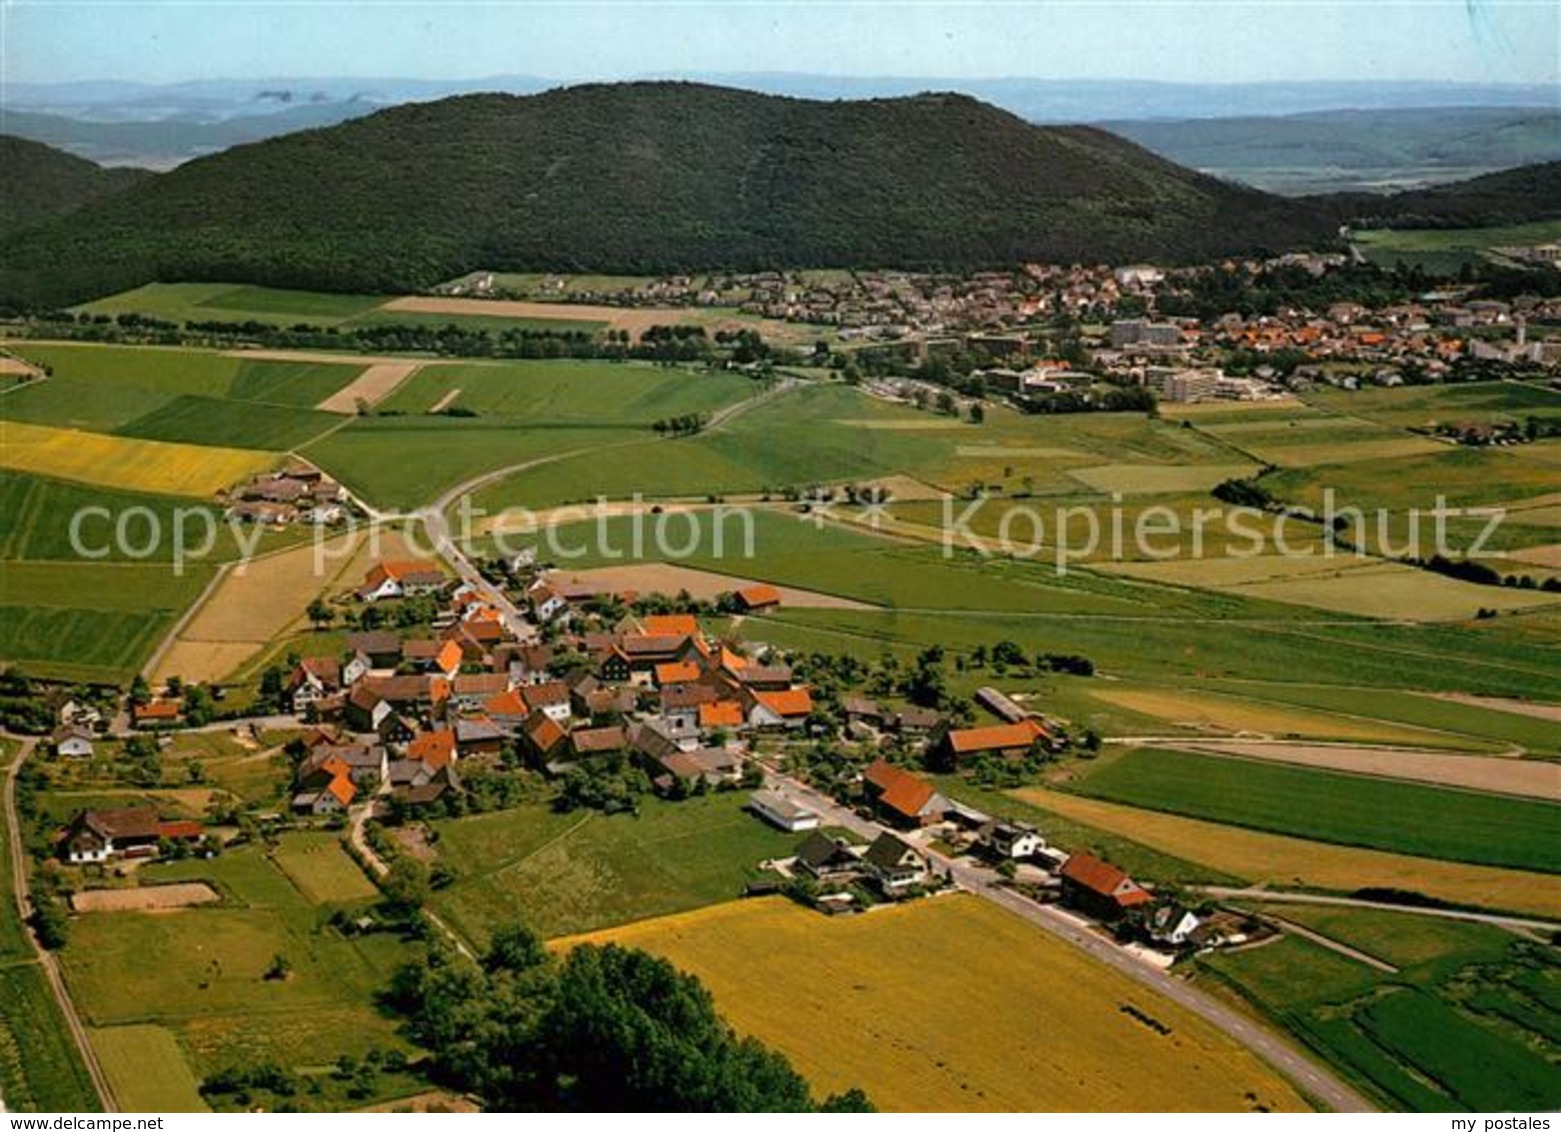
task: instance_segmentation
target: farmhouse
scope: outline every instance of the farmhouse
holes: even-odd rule
[[[867,799],[881,816],[893,824],[903,827],[926,826],[943,820],[949,808],[947,800],[927,781],[909,772],[893,766],[881,758],[874,761],[863,773],[863,790]]]
[[[1046,841],[1034,827],[1025,823],[1009,822],[988,822],[977,832],[981,842],[993,856],[1008,860],[1022,860],[1036,855],[1046,848]]]
[[[141,858],[157,856],[162,824],[155,808],[146,807],[82,811],[77,815],[65,835],[64,844],[66,858],[71,864],[99,863],[115,858]]]
[[[446,577],[437,567],[418,561],[392,561],[377,565],[367,572],[364,582],[356,589],[356,595],[361,601],[372,602],[437,591],[446,584]]]
[[[303,714],[312,706],[341,688],[341,665],[337,660],[329,658],[304,658],[295,668],[288,683],[292,709],[295,713]]]
[[[368,667],[372,669],[394,669],[402,660],[402,643],[397,634],[387,630],[374,630],[362,632],[349,633],[344,642],[349,655],[361,654],[368,662]],[[345,683],[352,683],[355,677],[344,674]]]
[[[1071,855],[1059,873],[1062,884],[1063,902],[1099,919],[1110,921],[1118,919],[1129,910],[1152,902],[1152,896],[1122,870],[1087,853]]]
[[[757,728],[801,728],[814,710],[809,689],[800,687],[777,691],[752,693],[748,719],[750,724]]]
[[[789,800],[777,792],[768,789],[755,792],[749,799],[749,808],[757,815],[779,828],[788,832],[798,832],[817,829],[820,823],[819,814]]]
[[[295,795],[292,804],[295,812],[320,816],[347,810],[357,794],[357,788],[345,772],[332,777],[319,791],[304,791]]]

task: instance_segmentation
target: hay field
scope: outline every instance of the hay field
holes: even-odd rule
[[[1194,1016],[1007,912],[967,895],[924,900],[862,916],[829,919],[778,898],[730,903],[563,941],[620,943],[656,952],[702,979],[733,1026],[785,1053],[820,1094],[858,1085],[885,1111],[1250,1110],[1255,1102],[1279,1110],[1306,1110],[1295,1091],[1258,1060]],[[1171,1028],[1163,1036],[1126,1012],[1128,1005]]]
[[[211,1111],[198,1092],[199,1084],[173,1034],[160,1025],[140,1024],[91,1029],[88,1034],[120,1108],[127,1112],[155,1112],[202,1113]]]
[[[1524,871],[1466,864],[1323,843],[1215,823],[1032,787],[1012,792],[1020,800],[1078,822],[1125,837],[1156,850],[1244,878],[1253,883],[1278,887],[1314,888],[1348,893],[1363,887],[1387,887],[1417,892],[1453,903],[1561,918],[1561,889],[1551,877]]]
[[[365,540],[361,531],[327,540],[319,548],[325,556],[317,565],[315,544],[304,544],[230,567],[156,663],[151,678],[161,681],[174,674],[188,681],[218,681],[228,676],[248,658],[304,618],[311,599],[343,580],[358,580],[353,570],[364,566],[358,549]]]
[[[1090,695],[1097,700],[1166,721],[1169,725],[1193,732],[1239,733],[1418,746],[1443,746],[1467,749],[1482,749],[1479,739],[1348,715],[1180,689],[1144,687],[1104,687],[1091,689]]]
[[[277,463],[275,453],[119,437],[10,421],[0,431],[0,467],[109,487],[165,494],[206,497]]]

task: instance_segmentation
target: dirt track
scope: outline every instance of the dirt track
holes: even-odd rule
[[[1561,704],[1541,703],[1509,698],[1480,696],[1455,693],[1436,693],[1431,697],[1482,708],[1529,716],[1561,723]]]

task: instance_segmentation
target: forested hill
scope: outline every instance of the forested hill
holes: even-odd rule
[[[76,300],[157,279],[218,279],[310,288],[387,291],[422,288],[475,268],[640,272],[784,266],[974,266],[1030,259],[1077,261],[1177,260],[1314,245],[1334,234],[1326,212],[1193,173],[1097,128],[1036,126],[966,96],[934,94],[884,100],[815,102],[691,84],[647,83],[573,87],[533,96],[479,95],[401,106],[336,126],[273,139],[203,158],[1,248],[3,296],[53,302]]]
[[[0,241],[52,217],[68,213],[88,202],[119,191],[150,176],[146,171],[137,169],[107,169],[39,143],[0,134]]]
[[[1561,218],[1561,160],[1505,170],[1459,182],[1382,197],[1355,193],[1310,199],[1333,210],[1343,221],[1374,226],[1404,228],[1449,228],[1512,224]]]

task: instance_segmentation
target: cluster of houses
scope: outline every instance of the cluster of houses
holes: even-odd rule
[[[317,815],[341,811],[367,795],[386,789],[414,803],[431,802],[458,785],[461,760],[495,759],[508,749],[551,775],[610,756],[643,766],[658,790],[669,794],[738,782],[744,772],[741,737],[760,731],[791,732],[803,728],[815,709],[811,694],[784,665],[767,664],[704,636],[692,614],[630,616],[609,629],[566,634],[553,644],[517,641],[498,612],[472,589],[423,564],[386,562],[372,568],[355,593],[364,603],[424,593],[439,593],[442,611],[424,636],[379,629],[348,634],[342,656],[301,660],[287,678],[289,708],[316,725],[295,783],[294,811]],[[538,617],[569,620],[568,606],[547,610],[553,595],[534,585],[531,597]]]
[[[334,526],[347,518],[347,494],[342,486],[328,477],[319,469],[303,461],[294,460],[281,470],[258,475],[227,493],[226,517],[231,521],[281,527],[297,522]]]

